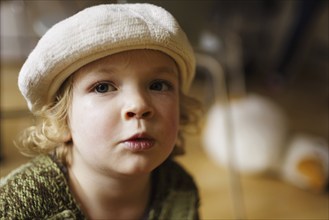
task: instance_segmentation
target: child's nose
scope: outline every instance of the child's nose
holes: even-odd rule
[[[123,107],[122,115],[123,119],[128,120],[133,118],[140,119],[146,119],[152,117],[154,113],[154,111],[149,102],[150,102],[147,98],[142,95],[138,93],[134,93],[136,94],[131,94],[129,98],[128,96],[125,101],[126,103],[124,109]]]

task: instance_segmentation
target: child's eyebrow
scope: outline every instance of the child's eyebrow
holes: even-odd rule
[[[153,73],[164,74],[173,74],[174,76],[178,75],[178,69],[174,67],[162,66],[158,67],[156,67],[149,70],[149,72]]]
[[[178,70],[177,67],[161,66],[152,68],[146,70],[147,73],[167,74],[171,74],[175,76],[179,75],[178,74]],[[104,67],[94,71],[94,72],[102,74],[113,74],[117,72],[118,70],[114,67]]]
[[[97,69],[92,72],[103,74],[113,74],[117,71],[118,71],[116,68],[112,67],[104,67]]]

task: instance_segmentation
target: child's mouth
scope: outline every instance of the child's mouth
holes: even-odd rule
[[[137,134],[128,139],[124,141],[123,142],[126,148],[130,150],[135,152],[144,151],[149,149],[153,147],[155,140],[147,135],[143,134]]]

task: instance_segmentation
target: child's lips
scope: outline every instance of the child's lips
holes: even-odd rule
[[[154,138],[153,138],[146,134],[142,133],[141,134],[137,134],[123,141],[123,143],[126,148],[127,149],[135,152],[144,151],[149,149],[153,147],[155,142]]]

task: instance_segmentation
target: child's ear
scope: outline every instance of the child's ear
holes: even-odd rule
[[[68,143],[66,142],[70,142],[72,140],[72,136],[70,131],[66,131],[63,135],[63,142]]]

